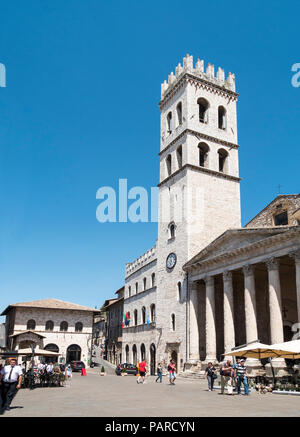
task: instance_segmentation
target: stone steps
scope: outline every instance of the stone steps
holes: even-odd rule
[[[204,371],[199,370],[199,372],[190,371],[182,372],[177,376],[188,379],[197,379],[195,380],[201,379],[205,379],[205,376]]]

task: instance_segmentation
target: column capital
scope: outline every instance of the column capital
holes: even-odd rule
[[[296,262],[300,262],[300,249],[298,250],[296,250],[290,253],[289,252],[289,256],[293,258],[295,261]]]
[[[243,266],[243,272],[245,276],[249,276],[254,274],[254,265],[250,264],[247,264]]]
[[[278,270],[279,266],[279,258],[272,257],[266,260],[266,264],[268,269],[268,271],[277,270]]]
[[[214,284],[214,276],[206,275],[203,279],[207,287],[208,286],[213,286]]]
[[[232,271],[225,270],[224,272],[223,270],[223,281],[232,281]]]

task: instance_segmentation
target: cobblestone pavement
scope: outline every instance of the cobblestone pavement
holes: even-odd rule
[[[37,388],[32,391],[25,389],[20,390],[12,404],[13,409],[1,416],[0,420],[5,420],[5,417],[39,417],[44,416],[51,417],[92,416],[117,417],[144,416],[148,417],[209,416],[300,416],[300,396],[267,394],[263,395],[252,392],[250,396],[226,395],[219,395],[219,390],[208,392],[206,380],[190,380],[178,378],[174,386],[169,385],[167,377],[163,377],[163,384],[155,383],[155,377],[148,377],[146,384],[137,384],[134,376],[118,376],[111,374],[100,376],[100,368],[89,369],[86,378],[77,373],[73,374],[72,382],[69,387]]]

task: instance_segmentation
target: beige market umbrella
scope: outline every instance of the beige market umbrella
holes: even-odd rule
[[[248,358],[255,358],[259,359],[266,358],[272,358],[279,357],[279,351],[275,350],[272,346],[264,344],[259,342],[255,342],[243,347],[229,351],[224,354],[226,356],[238,356]]]
[[[37,348],[34,352],[34,356],[53,356],[57,356],[60,354],[55,352],[54,352]],[[27,349],[22,349],[18,350],[18,354],[22,356],[32,356],[33,354],[31,348],[25,348]]]
[[[272,348],[272,350],[276,351],[279,357],[289,359],[299,359],[300,357],[300,340],[292,340],[292,341],[275,344],[270,345],[270,348]]]

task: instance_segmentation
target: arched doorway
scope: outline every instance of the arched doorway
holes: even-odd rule
[[[129,347],[130,346],[126,345],[125,352],[126,359],[126,363],[129,363]]]
[[[150,347],[150,373],[151,375],[155,375],[156,367],[156,348],[154,344],[152,343]]]
[[[59,347],[55,344],[47,344],[44,348],[44,350],[50,351],[52,352],[59,353]],[[50,362],[55,363],[58,361],[58,356],[51,356],[49,357],[45,357],[45,362],[48,363]]]
[[[174,361],[177,373],[179,371],[178,364],[178,356],[177,351],[173,350],[171,353],[171,359]]]
[[[142,342],[141,347],[141,361],[144,361],[146,358],[146,351],[145,346]]]
[[[67,357],[66,362],[68,363],[72,361],[80,361],[81,359],[81,349],[79,345],[73,344],[67,348]]]
[[[137,350],[136,345],[133,345],[132,349],[133,357],[133,363],[136,367],[137,365]]]

